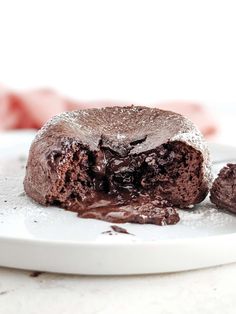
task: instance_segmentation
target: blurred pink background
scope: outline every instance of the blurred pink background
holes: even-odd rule
[[[53,116],[64,111],[77,110],[75,109],[87,108],[116,105],[130,105],[130,103],[107,101],[80,102],[79,100],[73,100],[51,89],[39,89],[24,91],[15,91],[0,84],[0,130],[21,129],[26,129],[33,128],[38,129],[49,119]],[[183,114],[195,123],[202,132],[206,138],[211,138],[217,134],[218,127],[213,114],[203,105],[197,103],[185,101],[164,102],[150,105],[155,106],[163,109],[170,110]]]

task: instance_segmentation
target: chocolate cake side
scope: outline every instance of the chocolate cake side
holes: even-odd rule
[[[225,209],[234,213],[236,213],[236,164],[228,164],[223,168],[222,168],[216,179],[214,181],[212,187],[210,191],[210,198],[211,202],[215,204],[218,208]]]
[[[142,210],[146,207],[157,218],[142,220],[149,223],[163,224],[157,215],[163,215],[164,208],[172,207],[172,211],[165,210],[165,223],[176,223],[179,219],[174,206],[184,208],[202,201],[207,195],[211,179],[209,153],[200,133],[190,121],[178,114],[153,108],[130,106],[132,107],[113,107],[98,109],[87,109],[62,114],[53,118],[40,130],[31,146],[24,183],[26,193],[35,200],[44,205],[58,205],[66,209],[78,212],[80,216],[88,216],[89,212],[98,213],[96,218],[112,221],[107,211],[125,214],[129,221],[141,220]],[[155,200],[160,199],[168,201],[168,206],[161,207]],[[136,213],[131,218],[130,208]]]

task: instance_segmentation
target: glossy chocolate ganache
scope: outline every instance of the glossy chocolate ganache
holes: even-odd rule
[[[192,123],[181,115],[168,111],[151,108],[135,106],[127,107],[110,107],[98,109],[87,109],[64,113],[54,117],[39,131],[31,146],[28,161],[24,185],[27,195],[43,205],[55,205],[78,213],[79,217],[100,219],[116,223],[122,222],[151,223],[160,225],[177,223],[179,218],[176,208],[187,208],[202,201],[208,193],[211,177],[209,162],[209,153],[200,133]]]

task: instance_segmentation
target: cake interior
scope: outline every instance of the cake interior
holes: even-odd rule
[[[232,164],[228,163],[224,168],[222,168],[218,176],[215,180],[212,187],[211,192],[210,198],[213,203],[217,205],[217,207],[226,209],[235,213],[236,213],[236,164]]]
[[[99,151],[92,151],[73,140],[67,148],[59,151],[53,151],[49,157],[49,163],[52,170],[53,189],[47,194],[47,203],[60,206],[66,209],[78,212],[82,215],[93,216],[93,212],[107,213],[115,208],[127,208],[131,205],[135,207],[141,206],[151,213],[153,206],[166,207],[173,205],[183,208],[200,201],[196,197],[203,176],[202,169],[203,159],[201,153],[184,143],[177,141],[169,142],[147,152],[139,154],[128,153],[121,155],[109,148],[101,145]],[[130,146],[139,145],[140,143],[132,142]]]

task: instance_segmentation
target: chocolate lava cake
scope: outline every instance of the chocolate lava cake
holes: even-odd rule
[[[109,107],[97,109],[86,109],[63,113],[51,119],[38,133],[30,148],[24,185],[27,195],[39,203],[45,205],[55,205],[78,213],[79,217],[101,219],[115,223],[122,222],[151,223],[160,225],[177,223],[179,218],[176,208],[187,208],[202,201],[207,195],[211,179],[208,150],[200,133],[192,123],[181,115],[169,111],[137,106],[127,107]]]
[[[236,213],[236,164],[227,164],[224,168],[223,167],[215,180],[214,180],[210,193],[210,199],[217,207]]]

